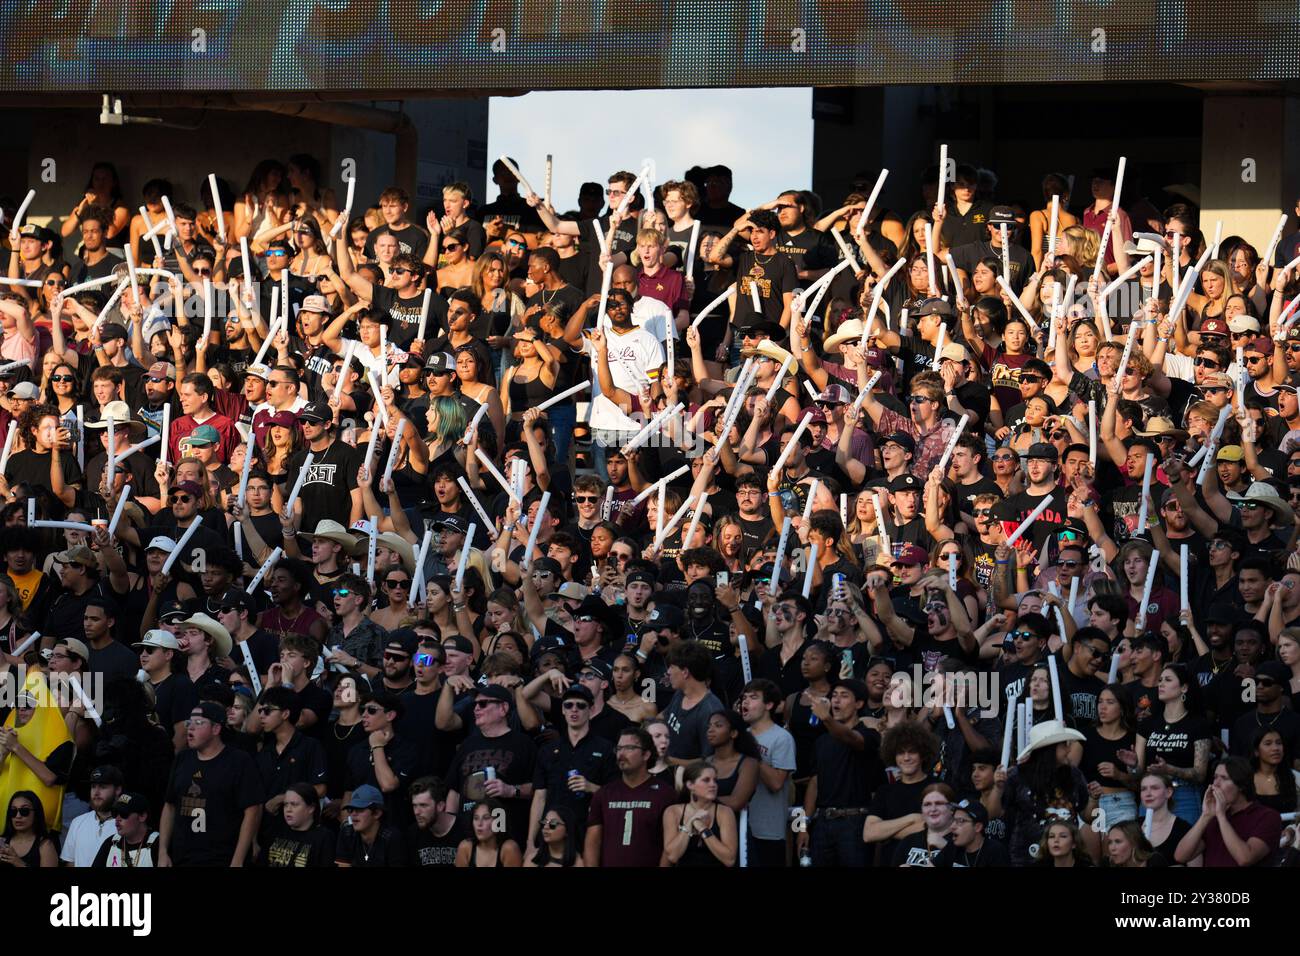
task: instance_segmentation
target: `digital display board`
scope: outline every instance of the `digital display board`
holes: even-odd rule
[[[12,0],[0,5],[0,66],[7,91],[504,91],[548,89],[1130,81],[1274,80],[1295,77],[1300,50],[1300,6],[1293,2],[1206,3],[1201,0],[966,0],[960,4],[931,0],[419,0]]]

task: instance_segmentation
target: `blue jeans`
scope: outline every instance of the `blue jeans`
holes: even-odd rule
[[[572,403],[561,403],[546,410],[550,425],[552,441],[554,446],[555,462],[563,468],[568,468],[569,451],[576,422],[576,406]]]
[[[812,824],[811,846],[813,866],[820,867],[838,866],[865,868],[868,864],[867,844],[863,841],[864,814],[834,819],[817,819]]]
[[[1130,791],[1104,794],[1099,798],[1098,804],[1103,813],[1104,824],[1107,829],[1121,823],[1137,819],[1138,814],[1136,796]]]
[[[1172,810],[1176,816],[1194,825],[1200,817],[1202,811],[1203,789],[1199,786],[1180,783],[1174,789]]]

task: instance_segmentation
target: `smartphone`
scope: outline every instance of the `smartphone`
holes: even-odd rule
[[[717,585],[729,585],[730,582],[729,577],[729,572],[724,571],[719,573],[716,575]]]

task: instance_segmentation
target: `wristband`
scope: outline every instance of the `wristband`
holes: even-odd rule
[[[768,493],[768,498],[780,496],[780,491],[773,491]]]
[[[295,538],[295,532],[290,529],[282,529],[282,536],[287,539]]]
[[[638,649],[634,654],[635,658],[643,663],[645,663],[648,659],[648,655],[642,650]]]

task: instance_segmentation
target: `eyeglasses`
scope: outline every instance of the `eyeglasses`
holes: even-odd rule
[[[8,814],[10,818],[18,817],[19,818],[25,818],[33,814],[34,808],[30,806],[14,806],[9,809]]]
[[[191,495],[178,493],[170,496],[169,501],[174,504],[179,503],[183,504],[192,502],[194,500]]]
[[[268,715],[282,708],[270,705],[261,705],[257,707],[257,713],[264,715]]]
[[[385,581],[386,586],[391,590],[395,589],[408,590],[410,586],[410,581],[407,579],[399,579],[387,578]]]
[[[214,722],[204,717],[192,717],[186,720],[186,727],[201,727],[210,725]]]
[[[563,702],[563,709],[567,711],[572,711],[587,710],[590,706],[585,701],[575,700],[572,700]]]

